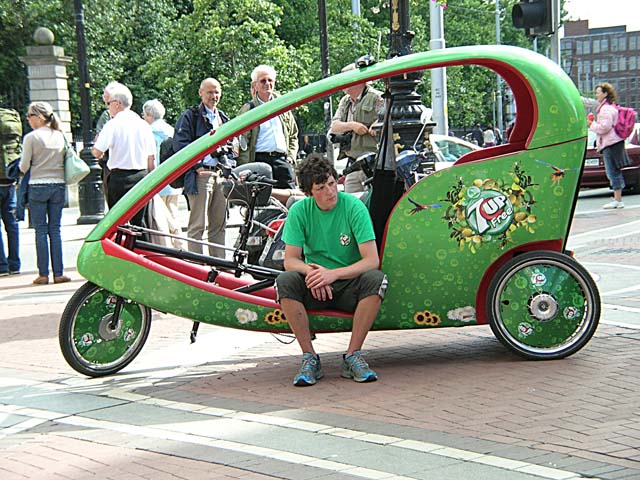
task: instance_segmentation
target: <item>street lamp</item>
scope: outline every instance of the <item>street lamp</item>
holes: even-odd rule
[[[90,167],[90,173],[78,184],[78,192],[80,215],[76,224],[91,224],[98,223],[104,216],[104,192],[101,174],[101,169],[96,158],[90,153],[93,142],[91,131],[90,85],[87,65],[83,5],[82,0],[74,0],[74,9],[78,55],[79,87],[81,106],[81,115],[83,146],[80,156]]]
[[[426,108],[421,102],[420,95],[415,91],[423,72],[413,72],[390,78],[389,85],[391,107],[389,112],[392,136],[389,130],[382,132],[381,151],[382,165],[378,164],[375,172],[369,210],[372,217],[377,244],[380,249],[386,223],[393,207],[404,192],[404,182],[395,176],[395,156],[398,151],[411,148],[416,142],[423,125],[420,119]],[[411,54],[411,42],[415,34],[409,30],[409,0],[391,0],[390,9],[390,47],[389,58]],[[425,135],[430,134],[434,124],[425,128]]]
[[[398,149],[410,148],[414,143],[423,126],[420,120],[422,114],[427,108],[422,104],[420,95],[415,91],[423,72],[412,72],[401,76],[391,77],[389,86],[392,99],[392,107],[390,112],[394,135],[400,137],[394,140]],[[411,43],[415,33],[410,30],[409,0],[391,0],[390,9],[390,45],[389,58],[411,54]],[[428,135],[432,129],[427,128],[424,135]]]

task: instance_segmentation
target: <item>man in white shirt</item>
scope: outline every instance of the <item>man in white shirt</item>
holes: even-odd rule
[[[131,92],[126,86],[118,82],[111,82],[104,88],[103,99],[111,117],[100,133],[92,149],[93,154],[98,160],[109,150],[109,158],[107,163],[110,173],[107,185],[107,201],[109,208],[113,207],[128,191],[150,171],[154,169],[156,148],[154,137],[150,126],[137,114],[131,110],[133,99]],[[144,207],[132,217],[130,222],[134,225],[142,226],[145,213]]]

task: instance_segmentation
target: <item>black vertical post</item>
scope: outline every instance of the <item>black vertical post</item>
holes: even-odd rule
[[[321,64],[322,78],[328,77],[330,73],[329,64],[328,39],[327,28],[326,3],[325,0],[318,0],[318,13],[319,17],[320,39]],[[325,131],[328,131],[330,127],[333,115],[332,110],[331,97],[325,97],[324,106]]]
[[[78,184],[78,192],[80,215],[77,221],[78,224],[95,224],[104,217],[104,192],[100,167],[97,160],[91,153],[91,148],[93,144],[90,90],[90,85],[87,63],[83,5],[82,0],[74,0],[74,8],[77,44],[79,80],[79,89],[81,104],[81,115],[83,146],[80,156],[90,167],[90,173]]]

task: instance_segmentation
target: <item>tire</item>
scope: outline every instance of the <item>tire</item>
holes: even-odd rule
[[[119,318],[119,324],[114,328],[110,325],[118,298],[106,290],[89,282],[81,286],[70,299],[62,315],[59,330],[59,342],[63,356],[70,366],[79,373],[92,377],[106,376],[117,372],[130,363],[140,352],[148,337],[151,324],[151,309],[143,305],[125,299]]]
[[[531,360],[550,360],[564,358],[577,352],[591,339],[598,325],[600,316],[600,297],[596,286],[586,269],[569,256],[551,251],[537,251],[518,255],[501,267],[489,285],[486,302],[490,326],[497,339],[514,353]]]

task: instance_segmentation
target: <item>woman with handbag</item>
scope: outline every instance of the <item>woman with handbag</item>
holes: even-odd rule
[[[24,137],[22,158],[19,169],[24,173],[30,170],[29,191],[29,208],[31,222],[35,229],[37,261],[39,275],[32,283],[42,285],[49,283],[49,262],[51,261],[54,283],[70,282],[70,278],[64,275],[61,233],[61,220],[66,188],[64,168],[65,150],[65,138],[59,127],[59,121],[50,104],[38,101],[30,104],[28,108],[28,122],[33,130]]]

